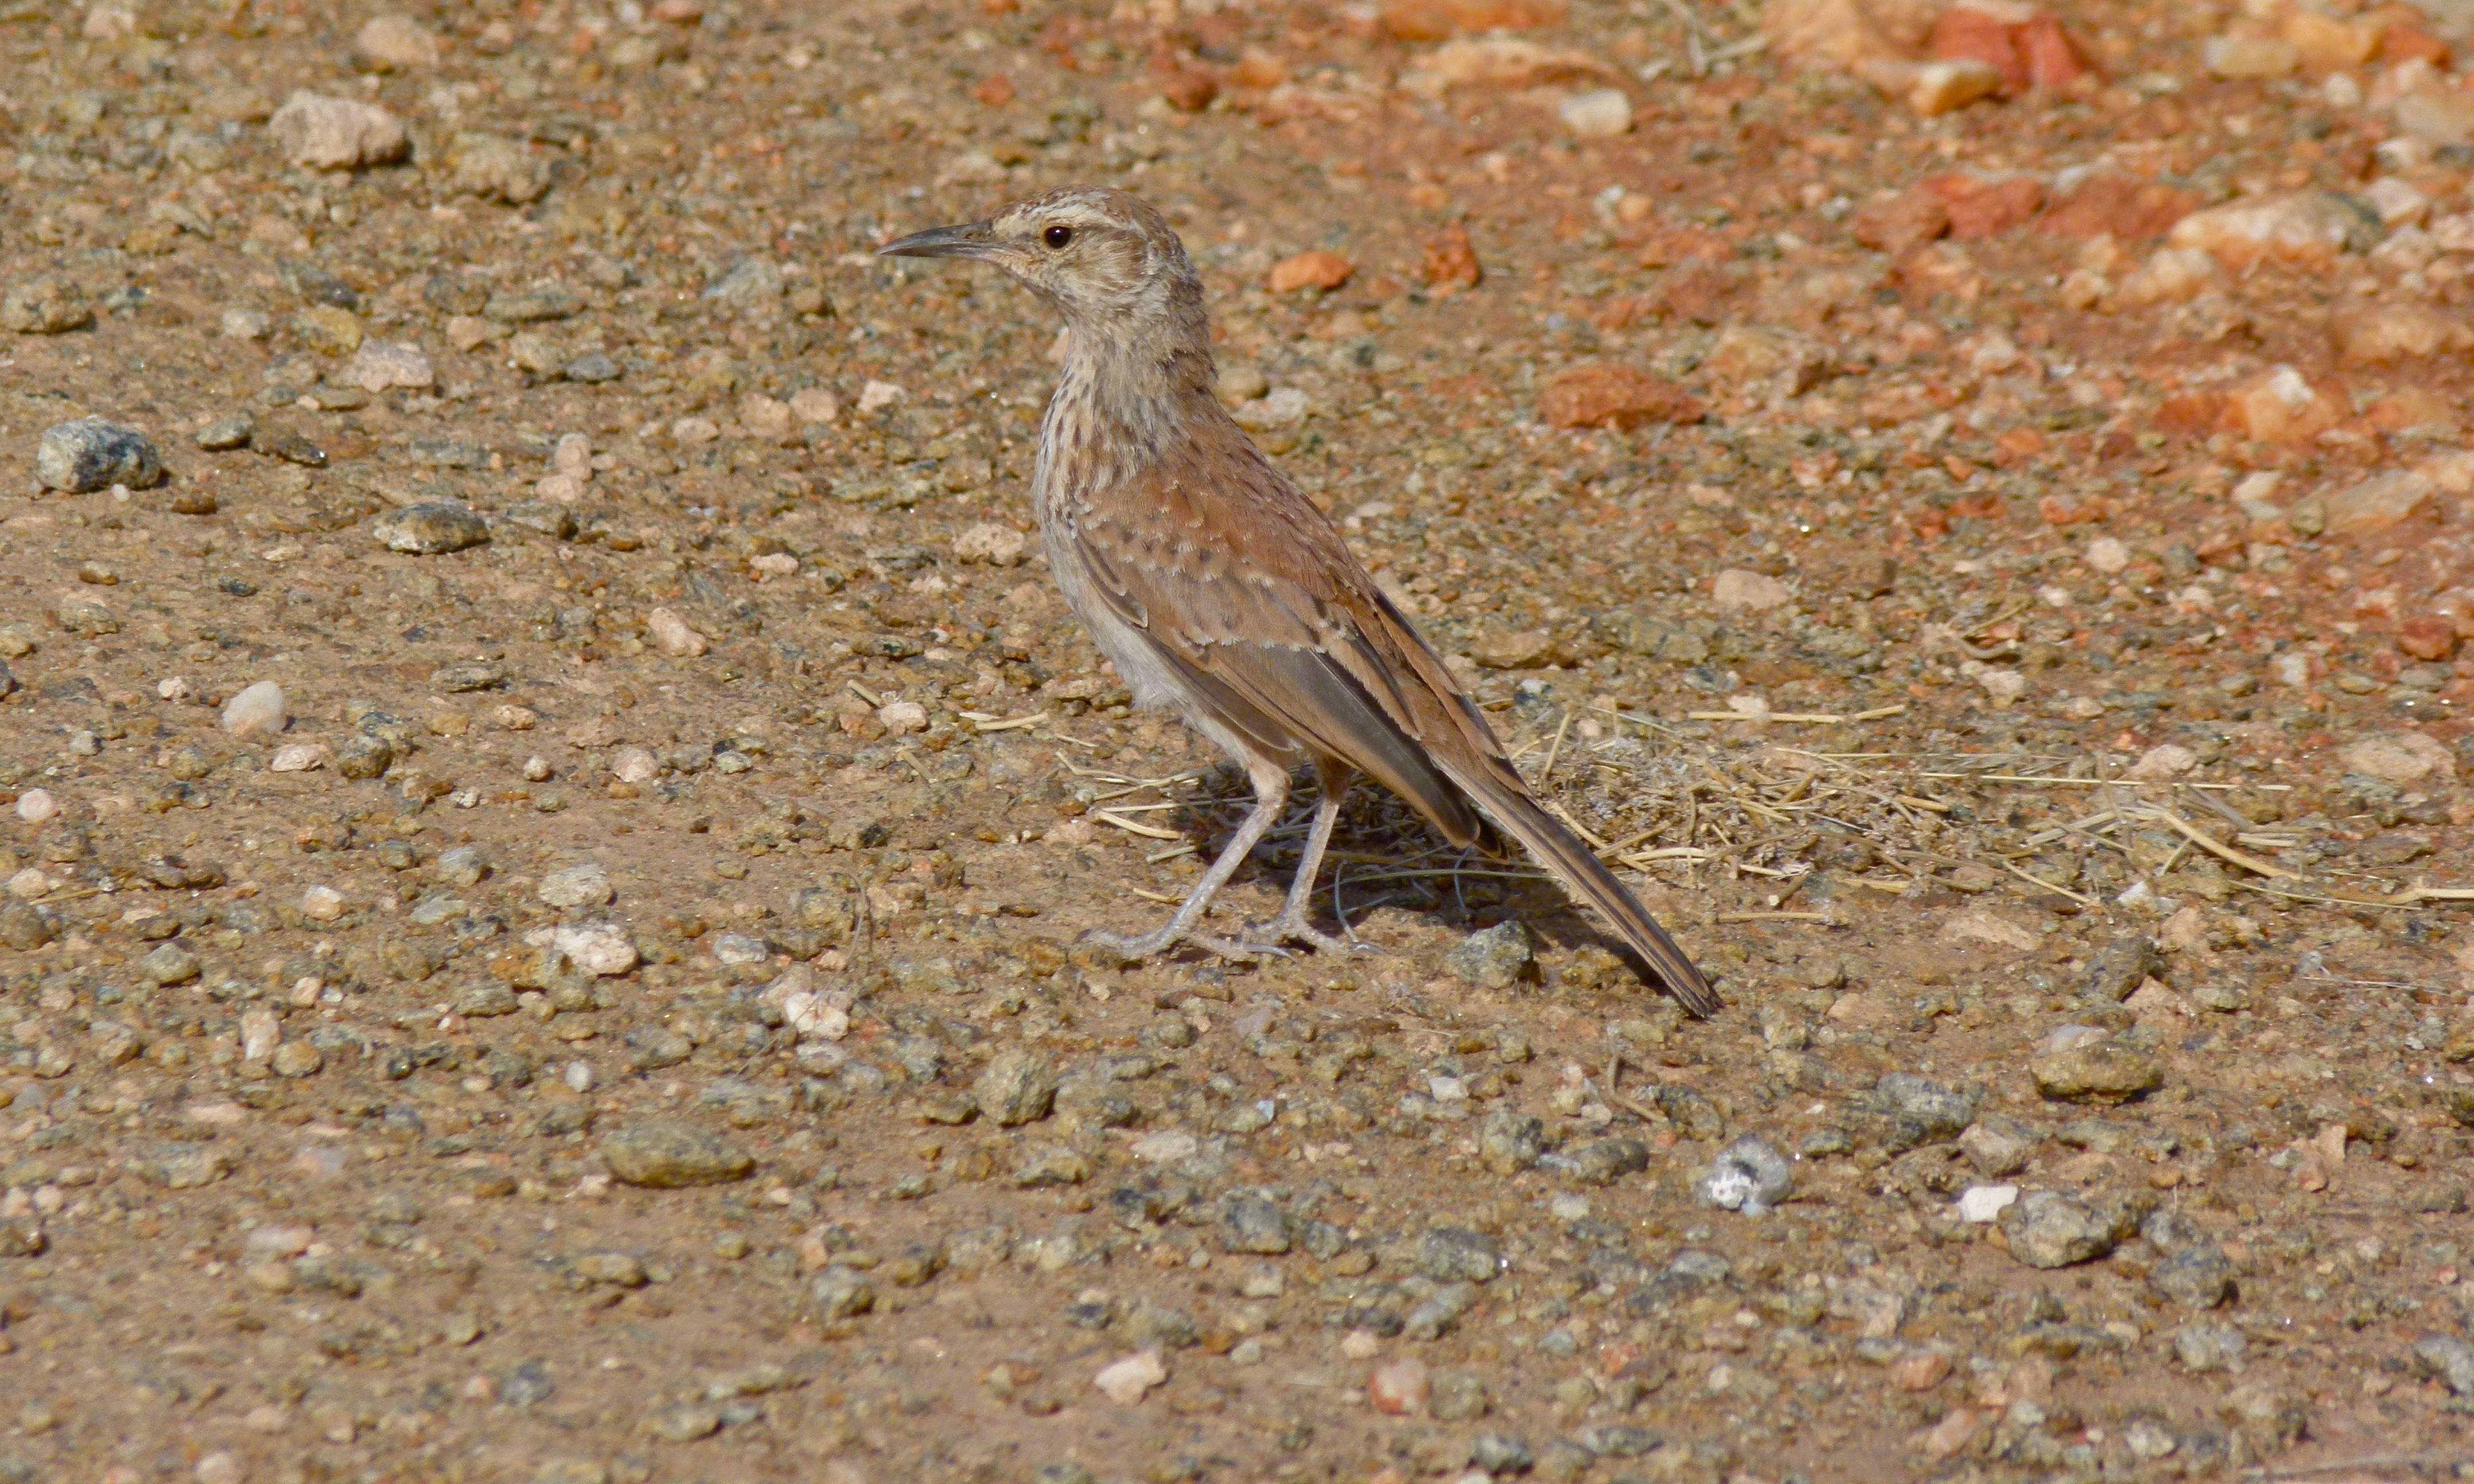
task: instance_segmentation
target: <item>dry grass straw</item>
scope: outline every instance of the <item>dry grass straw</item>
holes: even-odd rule
[[[2193,886],[2216,900],[2238,889],[2298,904],[2389,908],[2474,899],[2474,889],[2362,880],[2375,891],[2317,878],[2273,857],[2306,843],[2293,827],[2260,827],[2225,802],[2237,790],[2280,791],[2288,785],[2119,778],[2102,758],[2051,754],[1827,751],[1761,741],[1764,719],[1722,713],[1736,729],[1681,729],[1653,717],[1594,706],[1587,714],[1568,706],[1534,717],[1510,752],[1543,802],[1611,864],[1685,885],[1722,879],[1756,884],[1753,910],[1713,913],[1716,922],[1843,922],[1844,908],[1828,902],[1787,911],[1787,902],[1831,852],[1860,841],[1873,864],[1838,874],[1840,884],[1905,897],[1941,884],[1974,896],[2001,887],[2050,905],[2101,906],[2100,897],[2079,887],[2086,862],[2107,853],[2125,859],[2131,878],[2172,878],[2162,890]],[[1402,802],[1377,789],[1358,788],[1328,862],[1350,888],[1399,885],[1429,900],[1467,882],[1546,879],[1524,861],[1494,861],[1443,845]],[[1153,863],[1196,852],[1201,840],[1231,826],[1252,802],[1243,778],[1225,767],[1146,778],[1080,765],[1059,753],[1062,766],[1099,788],[1089,817],[1134,837],[1176,843],[1147,857]],[[1309,788],[1264,844],[1273,865],[1292,865],[1312,813]],[[1849,728],[1904,713],[1900,706],[1828,718]],[[2102,806],[2081,812],[2059,805],[2091,790]],[[2008,823],[2023,805],[2041,817],[2026,826]],[[2160,864],[2156,835],[2174,843]],[[2200,876],[2173,874],[2204,859]]]

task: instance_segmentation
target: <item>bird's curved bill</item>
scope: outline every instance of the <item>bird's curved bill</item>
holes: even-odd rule
[[[994,251],[995,241],[984,223],[937,227],[905,236],[878,249],[877,255],[892,255],[927,258],[962,257],[987,257]]]

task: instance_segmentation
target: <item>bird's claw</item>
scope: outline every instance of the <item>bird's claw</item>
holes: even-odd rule
[[[1249,924],[1239,942],[1258,949],[1278,951],[1285,955],[1288,950],[1279,945],[1291,943],[1301,943],[1321,952],[1341,955],[1361,953],[1379,954],[1381,950],[1360,941],[1325,933],[1312,926],[1301,915],[1285,914],[1270,922]]]
[[[1275,944],[1260,944],[1165,927],[1144,935],[1127,935],[1093,929],[1077,937],[1073,957],[1079,968],[1120,968],[1157,957],[1181,945],[1189,945],[1212,954],[1245,964],[1290,957],[1292,951]]]

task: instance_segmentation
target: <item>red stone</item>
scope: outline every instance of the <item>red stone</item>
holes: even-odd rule
[[[1440,298],[1476,287],[1482,278],[1481,266],[1465,227],[1454,224],[1425,243],[1420,275]]]
[[[1594,363],[1569,369],[1553,377],[1540,396],[1540,414],[1550,426],[1564,429],[1606,426],[1628,430],[1652,421],[1693,422],[1704,414],[1700,404],[1674,383],[1637,369],[1615,363]]]
[[[1395,39],[1405,41],[1438,41],[1457,36],[1503,30],[1521,30],[1562,24],[1569,8],[1561,0],[1388,0],[1378,8],[1382,29]]]
[[[2082,50],[2055,17],[2040,14],[2017,29],[2013,39],[2023,57],[2029,86],[2041,89],[2062,89],[2092,74],[2095,70]]]
[[[2013,38],[2014,28],[1994,16],[1962,5],[1945,10],[1935,23],[1930,43],[1933,58],[1940,60],[1975,60],[1990,66],[2001,75],[2001,95],[2009,96],[2024,90],[2028,83],[2027,66]]]
[[[1218,82],[1211,74],[1199,70],[1177,67],[1167,70],[1158,77],[1157,87],[1159,96],[1179,111],[1191,113],[1201,112],[1218,96]]]
[[[974,90],[973,97],[983,106],[992,108],[1002,108],[1016,96],[1016,88],[1007,75],[999,72],[983,80]]]
[[[1897,258],[1917,247],[1950,233],[1953,222],[1948,207],[1938,196],[1928,190],[1911,189],[1889,200],[1868,203],[1850,218],[1850,229],[1858,244]]]
[[[1979,240],[1995,236],[2031,219],[2043,203],[2043,187],[2034,178],[2024,176],[1988,179],[1964,173],[1953,173],[1928,178],[1919,186],[1941,203],[1948,217],[1950,236],[1962,240]]]
[[[2409,655],[2427,661],[2441,661],[2449,658],[2456,648],[2458,637],[2454,625],[2448,618],[2437,616],[2418,616],[2401,622],[2396,636],[2398,646]]]
[[[1334,290],[1346,283],[1353,272],[1353,264],[1340,254],[1325,250],[1311,250],[1283,260],[1273,267],[1268,276],[1268,286],[1274,294],[1283,294],[1305,288]]]
[[[2195,195],[2168,186],[2108,174],[2091,177],[2071,195],[2053,205],[2038,222],[2041,230],[2067,237],[2089,238],[2109,234],[2124,244],[2143,242],[2163,235],[2173,224],[2202,204]]]

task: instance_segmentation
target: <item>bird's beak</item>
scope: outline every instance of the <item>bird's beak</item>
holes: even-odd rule
[[[876,254],[926,258],[964,257],[969,258],[988,258],[995,254],[997,244],[988,223],[982,222],[937,227],[905,236],[878,249]]]

